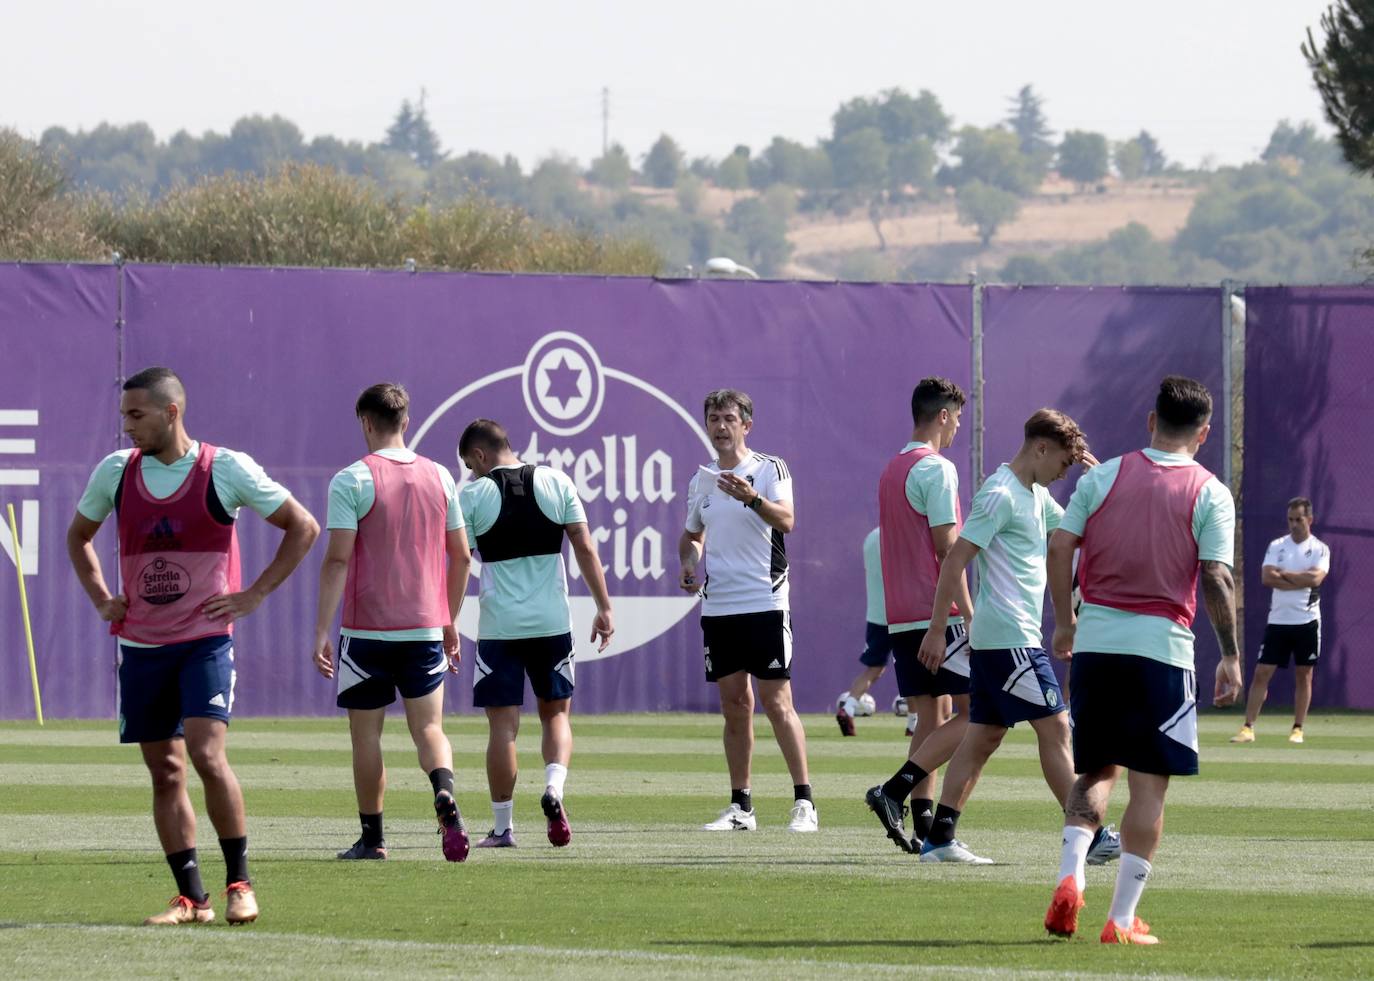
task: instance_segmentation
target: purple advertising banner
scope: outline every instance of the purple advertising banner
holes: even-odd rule
[[[1331,569],[1320,591],[1322,652],[1314,686],[1314,705],[1374,709],[1374,671],[1369,667],[1368,644],[1374,588],[1374,497],[1368,492],[1374,445],[1374,290],[1366,288],[1246,288],[1246,314],[1244,522],[1247,664],[1255,663],[1267,618],[1271,593],[1261,583],[1262,562],[1269,542],[1287,535],[1287,500],[1301,496],[1313,501],[1313,533],[1331,548]],[[1292,671],[1278,671],[1270,688],[1271,701],[1291,704]]]
[[[574,478],[585,503],[614,600],[617,634],[603,657],[586,644],[593,606],[570,560],[578,659],[578,711],[714,710],[715,688],[704,683],[697,603],[677,590],[677,544],[685,520],[685,489],[697,466],[714,456],[702,431],[702,397],[715,387],[743,388],[756,402],[750,448],[785,458],[794,478],[797,527],[786,543],[791,567],[797,704],[806,711],[826,710],[856,672],[865,629],[861,541],[876,522],[876,480],[884,463],[910,436],[910,390],[921,376],[940,373],[969,386],[970,287],[834,284],[133,266],[125,268],[126,372],[162,363],[182,374],[189,392],[187,420],[191,436],[247,452],[324,522],[329,477],[366,452],[352,408],[361,389],[382,379],[403,382],[412,394],[409,444],[466,479],[456,451],[458,436],[471,419],[488,416],[504,423],[521,458],[558,467]],[[237,628],[238,713],[275,715],[333,713],[334,686],[316,673],[308,658],[323,540],[293,577]],[[269,561],[281,534],[248,511],[238,520],[247,582]],[[464,667],[448,691],[449,709],[468,710],[477,608],[475,579],[463,613]],[[954,453],[967,484],[967,452]]]
[[[983,344],[985,421],[984,466],[988,474],[1013,457],[1021,444],[1023,422],[1040,407],[1054,407],[1072,416],[1085,431],[1094,455],[1102,461],[1149,445],[1146,418],[1153,406],[1161,378],[1180,373],[1202,381],[1214,395],[1214,431],[1198,456],[1201,463],[1220,476],[1224,462],[1222,302],[1218,288],[1070,287],[986,287],[983,293]],[[1196,625],[1199,678],[1214,670],[1219,648],[1202,612]],[[1049,490],[1061,504],[1066,504],[1081,468],[1075,467]]]
[[[8,504],[15,510],[44,711],[47,716],[113,717],[115,709],[114,644],[71,571],[64,537],[93,465],[118,445],[118,271],[114,266],[0,265],[0,547],[0,719],[35,717],[11,531],[4,513]],[[114,535],[104,529],[95,541],[113,588]]]

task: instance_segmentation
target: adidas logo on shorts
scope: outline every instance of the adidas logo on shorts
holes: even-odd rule
[[[772,662],[768,665],[769,669],[781,669],[782,666],[778,659],[774,658]]]

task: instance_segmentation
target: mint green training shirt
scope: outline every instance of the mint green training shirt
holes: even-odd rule
[[[1191,630],[1166,617],[1132,613],[1084,602],[1078,616],[1074,651],[1136,654],[1179,667],[1194,668],[1194,635]],[[1216,561],[1234,565],[1235,504],[1228,488],[1215,476],[1204,485],[1193,508],[1192,533],[1198,545],[1199,561]],[[1088,520],[1106,499],[1119,472],[1122,458],[1113,458],[1086,472],[1079,480],[1059,527],[1081,538]],[[1143,451],[1150,460],[1165,466],[1191,466],[1197,463],[1186,454],[1168,453],[1148,448]]]

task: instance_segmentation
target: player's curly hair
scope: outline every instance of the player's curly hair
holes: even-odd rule
[[[704,414],[708,415],[713,410],[720,410],[733,406],[738,410],[741,420],[746,422],[752,420],[753,410],[753,401],[746,393],[738,390],[726,388],[713,391],[707,394],[704,400]]]
[[[1084,433],[1075,421],[1065,413],[1052,408],[1042,408],[1034,413],[1026,422],[1024,428],[1024,436],[1027,441],[1037,438],[1044,438],[1052,440],[1071,453],[1074,462],[1081,461],[1089,449]]]

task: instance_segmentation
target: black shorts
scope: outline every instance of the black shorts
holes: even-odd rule
[[[881,668],[885,667],[892,654],[892,638],[886,625],[870,622],[866,623],[865,649],[859,659],[864,666]]]
[[[1138,655],[1114,653],[1074,652],[1070,669],[1070,710],[1075,772],[1082,774],[1115,765],[1139,772],[1160,775],[1195,775],[1198,771],[1198,752],[1196,706],[1196,680],[1194,671]]]
[[[1272,665],[1278,668],[1287,668],[1290,661],[1297,667],[1310,667],[1316,664],[1320,651],[1320,619],[1304,624],[1291,625],[1267,623],[1257,663]]]
[[[790,680],[790,665],[792,653],[792,635],[789,611],[775,610],[761,612],[701,617],[703,635],[705,676],[708,682],[716,682],[729,675],[743,671],[763,680]]]
[[[448,664],[440,641],[394,641],[342,636],[339,642],[336,703],[339,708],[365,710],[382,708],[395,702],[397,690],[404,699],[423,698],[443,683]]]
[[[892,631],[893,660],[899,694],[907,698],[921,696],[964,695],[970,691],[970,651],[965,624],[949,624],[945,631],[946,650],[944,663],[938,673],[933,673],[918,661],[917,655],[927,630]]]

